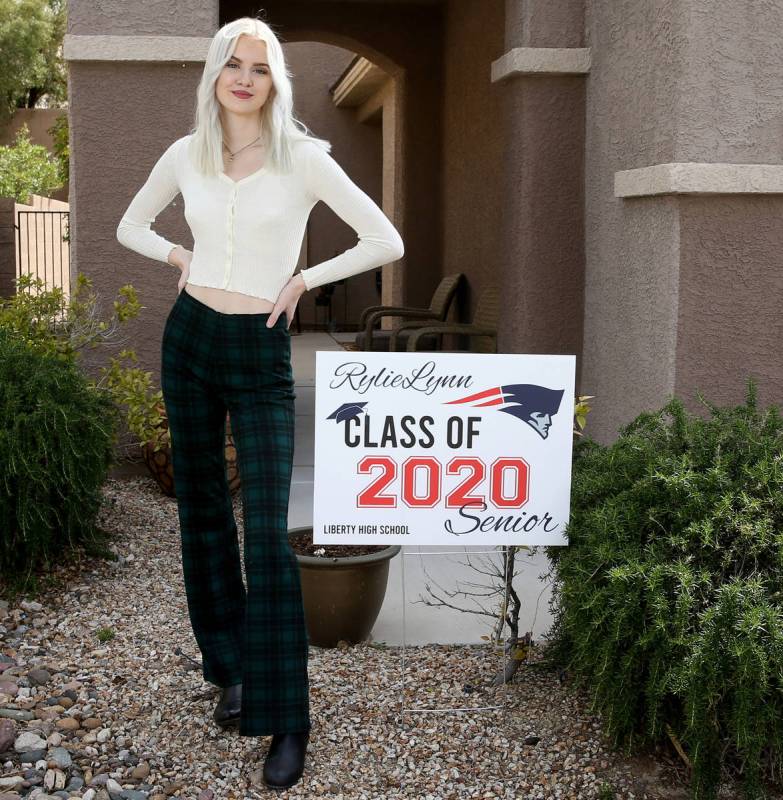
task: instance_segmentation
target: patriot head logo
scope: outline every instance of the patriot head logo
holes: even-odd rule
[[[468,404],[472,407],[492,406],[503,412],[511,414],[527,424],[544,439],[548,437],[553,417],[559,410],[564,390],[560,389],[556,390],[532,384],[514,384],[494,387],[446,403],[451,404]]]

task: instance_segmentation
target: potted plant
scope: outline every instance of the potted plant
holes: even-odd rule
[[[151,373],[135,368],[120,369],[119,359],[112,359],[112,366],[106,371],[107,381],[117,401],[127,409],[128,428],[141,444],[142,457],[148,469],[162,491],[169,496],[175,497],[174,477],[171,450],[171,437],[162,392],[151,390]],[[226,422],[225,457],[229,489],[233,495],[239,488],[240,482],[237,453],[231,428],[230,417],[227,413]],[[134,351],[123,351],[119,356],[137,360]]]
[[[142,453],[145,464],[163,492],[172,497],[176,496],[174,485],[174,478],[171,451],[171,439],[164,405],[160,403],[155,405],[152,418],[154,433],[142,443]],[[240,486],[237,453],[231,428],[230,415],[227,414],[226,421],[225,454],[228,483],[231,494],[236,493]]]
[[[299,563],[306,621],[310,642],[319,647],[334,647],[342,640],[354,644],[365,640],[369,635],[376,620],[384,599],[388,582],[389,562],[402,548],[397,545],[374,545],[314,544],[312,525],[289,529],[289,540]]]

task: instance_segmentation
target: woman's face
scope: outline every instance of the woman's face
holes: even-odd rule
[[[257,116],[267,99],[273,84],[268,64],[266,43],[243,34],[239,37],[233,54],[223,68],[216,83],[216,96],[222,107],[221,111],[244,115]]]

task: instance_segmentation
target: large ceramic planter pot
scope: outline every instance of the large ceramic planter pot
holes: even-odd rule
[[[170,446],[165,444],[155,452],[152,442],[147,442],[142,447],[143,458],[150,472],[162,491],[168,496],[175,497],[174,478]],[[240,488],[240,479],[237,460],[237,454],[230,423],[230,418],[227,414],[226,425],[226,439],[225,452],[227,473],[230,491],[233,495]],[[162,414],[161,431],[168,431],[168,421],[164,410]]]
[[[348,549],[343,545],[322,545],[328,551],[326,556],[308,555],[298,552],[298,541],[306,540],[312,549],[312,525],[289,529],[289,535],[300,569],[306,623],[311,644],[322,647],[335,647],[340,640],[355,644],[367,639],[377,618],[385,596],[388,581],[389,561],[401,550],[400,546],[356,546],[354,550],[374,550],[363,555],[327,556],[331,548]]]

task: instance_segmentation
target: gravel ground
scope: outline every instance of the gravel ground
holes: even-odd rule
[[[372,643],[328,649],[311,646],[309,666],[313,725],[303,779],[288,791],[274,792],[264,787],[260,774],[270,737],[245,738],[218,728],[210,718],[219,690],[204,681],[195,659],[201,660],[188,620],[179,556],[179,536],[175,501],[162,495],[150,478],[107,481],[102,526],[113,534],[117,562],[98,560],[63,569],[59,590],[48,590],[15,606],[0,603],[0,671],[0,706],[0,800],[19,797],[82,797],[86,800],[137,800],[175,796],[201,800],[263,797],[412,798],[423,800],[470,798],[650,798],[688,798],[678,763],[667,756],[628,759],[612,752],[601,732],[600,718],[588,712],[585,698],[534,665],[540,654],[518,671],[512,683],[492,691],[483,689],[499,665],[499,656],[482,647],[436,645],[406,648],[406,708],[503,705],[502,710],[400,715],[401,650]],[[242,536],[240,492],[234,499],[236,519]],[[97,633],[110,628],[114,636],[103,642]],[[727,788],[721,797],[741,796]]]

